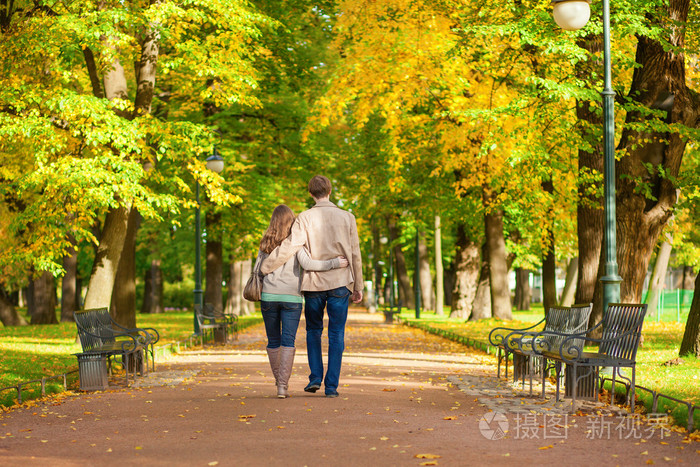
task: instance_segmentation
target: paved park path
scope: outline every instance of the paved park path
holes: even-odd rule
[[[278,400],[264,352],[264,329],[260,325],[243,332],[236,343],[186,352],[157,366],[157,370],[135,386],[103,392],[70,395],[0,414],[0,466],[87,466],[137,465],[160,466],[283,466],[554,465],[595,465],[700,464],[700,444],[654,424],[636,423],[607,409],[592,408],[587,415],[571,415],[551,401],[533,398],[495,377],[495,357],[476,353],[462,346],[401,325],[382,325],[380,316],[352,312],[346,335],[346,349],[338,399],[301,391],[307,380],[303,328],[297,336],[298,351],[288,399]]]

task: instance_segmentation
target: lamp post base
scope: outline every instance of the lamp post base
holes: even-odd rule
[[[600,280],[603,285],[603,310],[607,310],[608,305],[611,303],[620,303],[620,284],[622,281],[622,277],[616,274],[612,274],[604,276]]]

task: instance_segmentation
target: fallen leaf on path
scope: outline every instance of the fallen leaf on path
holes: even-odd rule
[[[419,465],[424,466],[431,466],[438,465],[438,462],[434,460],[432,461],[427,461],[419,464]]]
[[[454,416],[447,416],[442,419],[444,420],[454,420],[458,417]]]
[[[441,458],[441,455],[433,454],[417,454],[413,457],[421,459],[434,459]]]
[[[382,391],[389,392],[393,392],[397,390],[396,388],[383,388]]]
[[[215,466],[219,464],[219,462],[217,461],[213,461],[208,463],[208,466]]]
[[[549,446],[545,446],[538,448],[540,450],[544,450],[551,449],[555,446],[551,445],[547,445]]]

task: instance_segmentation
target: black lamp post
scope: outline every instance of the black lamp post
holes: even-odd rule
[[[618,273],[616,246],[616,209],[615,186],[614,121],[614,92],[611,84],[610,33],[610,0],[603,0],[603,26],[604,88],[601,94],[603,98],[604,122],[604,198],[605,220],[605,276],[600,279],[603,284],[603,310],[607,309],[608,304],[620,302],[620,284],[622,280]],[[557,24],[565,30],[576,30],[584,27],[590,16],[590,5],[588,0],[553,0],[553,15]]]
[[[200,195],[200,186],[198,180],[196,183],[196,199],[195,222],[195,276],[194,303],[195,309],[198,307],[202,310],[203,302],[202,278],[201,263],[201,227],[200,204],[199,193]],[[222,173],[224,166],[224,160],[218,153],[215,146],[213,153],[205,162],[208,169],[216,173]],[[200,331],[195,310],[194,314],[194,333],[199,335]]]

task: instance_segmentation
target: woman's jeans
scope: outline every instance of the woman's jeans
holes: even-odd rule
[[[344,334],[348,311],[349,301],[351,293],[345,286],[328,291],[312,292],[304,292],[305,302],[306,335],[308,358],[311,373],[309,377],[310,383],[319,383],[324,382],[326,394],[337,392],[344,348]],[[321,338],[323,329],[324,308],[327,308],[328,320],[328,337],[329,341],[328,356],[328,365],[325,380],[323,380],[324,369],[323,367]]]
[[[302,303],[278,302],[261,301],[261,308],[268,340],[267,348],[277,348],[281,346],[288,347],[295,347],[295,339],[301,315]]]

